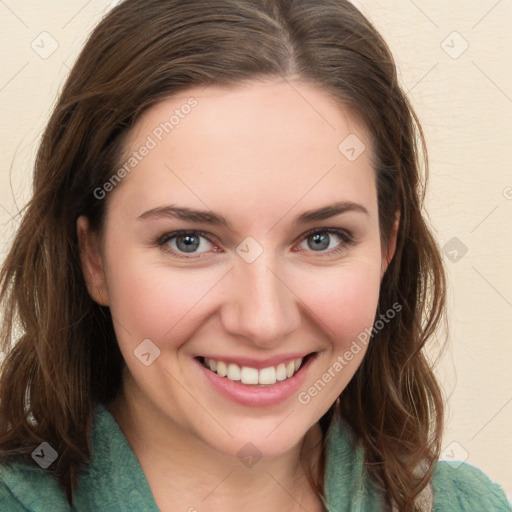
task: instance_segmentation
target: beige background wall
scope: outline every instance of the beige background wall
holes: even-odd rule
[[[426,131],[431,164],[431,175],[427,206],[440,243],[445,249],[445,259],[450,281],[450,346],[437,367],[448,401],[444,458],[464,460],[483,469],[492,479],[501,483],[512,500],[512,172],[512,0],[360,0],[357,4],[372,20],[388,41],[396,57],[403,85],[410,95]],[[17,223],[16,213],[30,195],[30,174],[38,139],[56,96],[90,29],[116,3],[103,0],[60,1],[54,0],[1,0],[0,5],[0,162],[0,261],[4,257],[8,241]]]

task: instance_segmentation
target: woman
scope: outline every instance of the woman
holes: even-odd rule
[[[439,250],[423,218],[419,155],[425,144],[417,118],[397,83],[395,63],[383,39],[353,5],[341,0],[196,1],[127,0],[114,9],[93,32],[69,76],[44,135],[35,166],[34,193],[3,269],[1,296],[5,311],[3,345],[6,353],[0,384],[1,510],[189,510],[399,510],[509,510],[503,491],[476,468],[438,462],[443,428],[442,394],[422,349],[444,315],[445,280]],[[23,332],[15,338],[16,318]]]

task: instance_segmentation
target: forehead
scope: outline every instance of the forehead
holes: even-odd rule
[[[361,135],[363,139],[368,137],[356,111],[348,105],[333,97],[317,85],[297,80],[289,80],[278,78],[271,78],[258,81],[251,81],[235,85],[213,85],[193,87],[172,96],[150,107],[137,122],[132,130],[127,143],[128,148],[142,136],[152,134],[160,143],[164,137],[167,144],[178,143],[192,130],[196,136],[206,135],[210,138],[216,134],[220,140],[225,133],[232,137],[236,132],[239,139],[251,133],[258,132],[258,141],[266,134],[267,141],[282,143],[284,138],[295,141],[301,139],[314,141],[318,144],[318,139],[321,135],[326,144],[333,143],[336,147],[338,139],[344,133]],[[223,140],[233,146],[237,139]]]
[[[261,211],[262,200],[279,202],[284,211],[300,201],[307,201],[307,206],[316,206],[315,201],[359,200],[374,195],[374,174],[372,165],[370,137],[354,113],[343,107],[319,87],[297,81],[269,80],[230,87],[213,86],[192,88],[155,105],[144,113],[130,133],[125,148],[124,163],[146,146],[145,157],[139,158],[120,188],[128,186],[131,200],[154,204],[172,202],[177,197],[186,197],[190,206],[216,206],[216,210],[230,208],[226,201],[243,200],[246,207]]]

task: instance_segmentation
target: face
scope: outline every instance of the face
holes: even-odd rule
[[[324,91],[304,83],[275,80],[230,89],[214,87],[192,89],[149,109],[131,132],[126,148],[125,171],[103,189],[108,208],[100,243],[83,217],[78,222],[84,272],[93,299],[111,308],[118,342],[129,372],[125,382],[126,398],[156,424],[224,453],[235,456],[249,441],[265,456],[280,455],[295,446],[341,394],[360,364],[367,349],[360,335],[373,326],[380,283],[393,247],[381,247],[375,174],[370,162],[370,136],[347,109],[341,110]]]

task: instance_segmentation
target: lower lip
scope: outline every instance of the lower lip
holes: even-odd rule
[[[306,362],[302,365],[297,373],[283,381],[279,381],[275,384],[270,386],[254,386],[242,384],[240,381],[232,381],[225,377],[221,377],[208,369],[197,358],[195,361],[199,367],[202,373],[216,390],[234,402],[245,406],[254,407],[261,407],[277,405],[283,402],[291,396],[297,393],[304,381],[310,365],[317,355],[313,355],[308,358]]]

